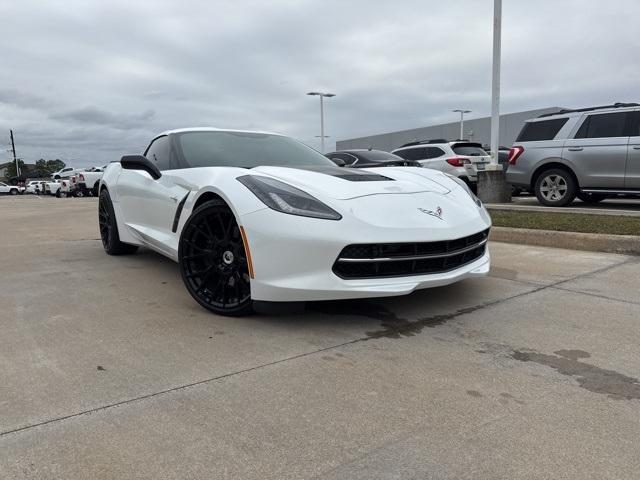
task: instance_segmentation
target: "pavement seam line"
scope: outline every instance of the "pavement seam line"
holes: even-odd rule
[[[191,383],[185,384],[113,403],[74,413],[0,432],[0,438],[35,428],[61,422],[67,420],[134,403],[166,394],[171,393],[245,373],[251,372],[267,367],[309,356],[345,346],[364,342],[379,338],[366,336],[354,339],[349,341],[308,352],[302,353],[259,365],[254,366]],[[538,287],[534,289],[507,297],[451,313],[448,319],[452,319],[479,310],[498,305],[517,298],[536,293],[549,288],[587,276],[597,274],[622,265],[630,261],[626,259],[621,262],[578,275],[574,277]],[[640,260],[632,260],[635,264]]]
[[[634,301],[617,298],[612,297],[605,295],[579,290],[576,290],[566,287],[557,286],[552,288],[566,292],[579,294],[603,299],[615,302],[618,302],[633,305],[639,305],[640,307],[640,302],[634,302]]]

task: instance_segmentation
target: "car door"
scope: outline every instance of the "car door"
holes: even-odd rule
[[[624,188],[630,125],[632,117],[629,112],[612,112],[585,114],[580,125],[573,138],[565,141],[562,152],[562,157],[572,165],[580,183],[580,188],[606,188],[617,189]]]
[[[118,179],[118,196],[124,221],[148,242],[160,249],[166,249],[165,245],[177,243],[176,235],[174,231],[175,214],[190,190],[176,184],[170,170],[170,158],[172,154],[170,137],[165,135],[154,139],[145,152],[145,156],[154,163],[163,174],[159,179],[153,179],[148,172],[141,170],[127,170],[123,169]]]
[[[625,177],[625,188],[630,189],[640,190],[640,111],[636,111],[632,113],[633,117],[631,124],[631,128],[628,146],[628,150]]]

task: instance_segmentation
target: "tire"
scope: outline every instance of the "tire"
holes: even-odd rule
[[[56,197],[58,198],[62,198],[62,194],[60,190],[59,189],[56,193]]]
[[[522,189],[513,185],[511,185],[511,196],[513,197],[517,197],[521,195],[522,191]]]
[[[17,189],[10,189],[10,195],[14,195],[14,196],[18,194],[19,192],[19,190]]]
[[[248,263],[242,237],[234,214],[222,200],[211,200],[198,207],[187,220],[180,237],[178,256],[182,279],[189,293],[201,306],[217,314],[228,316],[244,316],[253,312],[253,304],[251,297]]]
[[[536,180],[534,188],[534,192],[540,203],[546,206],[557,207],[562,207],[568,205],[575,199],[578,187],[573,176],[568,170],[557,168],[553,168],[540,173]]]
[[[100,181],[96,182],[92,190],[91,189],[92,196],[97,197],[99,193],[99,182]]]
[[[112,202],[108,191],[103,190],[99,197],[98,211],[99,229],[101,238],[105,252],[110,255],[116,255],[131,254],[137,251],[138,246],[121,242],[119,238],[117,224]]]
[[[577,198],[581,200],[583,202],[589,204],[596,204],[602,201],[607,198],[607,196],[602,194],[594,193],[587,193],[581,192],[577,194]]]

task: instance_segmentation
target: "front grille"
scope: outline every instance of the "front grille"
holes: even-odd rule
[[[374,244],[356,244],[345,247],[340,254],[333,266],[333,272],[340,277],[346,279],[359,279],[419,275],[441,273],[453,270],[476,260],[484,255],[489,233],[489,229],[476,234],[453,240],[430,242]]]

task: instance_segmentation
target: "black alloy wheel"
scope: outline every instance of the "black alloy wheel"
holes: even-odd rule
[[[98,206],[98,215],[100,235],[105,252],[110,255],[118,255],[134,253],[138,248],[137,246],[121,242],[119,236],[113,205],[111,201],[110,196],[107,190],[103,190],[100,195]]]
[[[205,308],[215,313],[230,316],[242,316],[252,312],[249,267],[240,229],[233,213],[222,200],[211,200],[201,205],[193,212],[183,229],[180,240],[178,255],[182,278],[188,291],[197,302]]]

